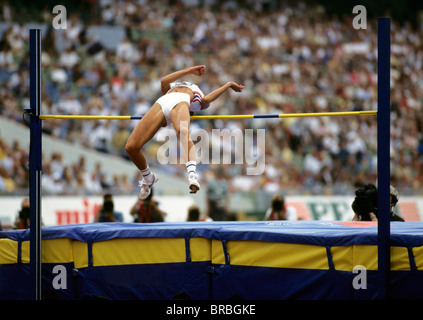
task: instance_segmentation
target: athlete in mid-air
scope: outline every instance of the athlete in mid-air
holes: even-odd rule
[[[152,185],[158,181],[158,176],[151,171],[141,150],[141,149],[157,132],[162,127],[168,126],[173,123],[174,128],[179,137],[188,137],[188,145],[182,144],[182,153],[185,157],[190,193],[196,193],[200,188],[196,167],[197,163],[195,149],[191,151],[195,147],[189,134],[190,118],[190,112],[196,112],[208,108],[211,102],[216,99],[229,88],[237,92],[241,92],[244,86],[233,82],[229,82],[205,96],[198,86],[192,83],[184,81],[176,81],[188,75],[204,76],[207,68],[203,65],[199,65],[174,72],[166,76],[161,79],[161,89],[162,95],[153,105],[138,123],[129,137],[125,147],[126,151],[133,162],[141,172],[142,178],[139,182],[140,189],[139,198],[144,200],[150,194]]]

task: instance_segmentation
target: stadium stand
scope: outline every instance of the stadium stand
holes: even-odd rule
[[[81,1],[68,6],[67,30],[54,30],[51,25],[52,15],[50,8],[23,7],[11,2],[4,2],[0,27],[0,116],[8,121],[22,122],[22,111],[28,104],[29,91],[28,48],[28,27],[36,25],[43,28],[43,114],[142,115],[159,95],[159,77],[172,70],[198,63],[206,64],[209,72],[199,83],[206,93],[230,78],[245,84],[247,90],[240,96],[230,95],[214,104],[207,112],[214,114],[346,111],[376,109],[376,21],[369,19],[366,30],[353,30],[350,18],[328,14],[324,6],[302,2],[230,1],[122,1],[102,0],[89,4]],[[195,123],[200,128],[266,128],[266,169],[263,175],[245,177],[244,167],[239,165],[222,166],[232,192],[253,195],[259,188],[270,194],[280,190],[288,195],[315,194],[340,195],[352,194],[358,184],[376,179],[376,119],[372,117],[333,117],[278,120],[204,121]],[[392,180],[401,195],[421,195],[423,190],[423,166],[422,69],[423,59],[421,26],[392,21],[392,151],[391,158]],[[54,120],[43,123],[45,134],[71,144],[124,158],[124,142],[135,123],[130,121],[96,121]],[[1,192],[9,194],[27,187],[24,159],[28,156],[28,148],[23,144],[16,151],[13,140],[3,141],[0,156]],[[150,157],[154,157],[160,142],[152,141],[146,148]],[[177,175],[178,170],[173,166],[160,166],[168,175]],[[213,172],[213,166],[199,165],[202,175]],[[79,179],[76,172],[67,172],[74,184]],[[46,159],[44,171],[48,171],[55,159]],[[63,180],[67,170],[52,172]],[[106,173],[107,183],[114,184],[113,177]],[[12,178],[14,186],[1,187]],[[57,158],[66,158],[66,154],[57,154]],[[134,176],[129,176],[128,181],[136,180]]]

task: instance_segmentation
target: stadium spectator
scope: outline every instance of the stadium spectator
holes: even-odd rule
[[[154,191],[152,187],[150,194],[146,199],[142,200],[138,199],[130,209],[130,214],[134,217],[134,222],[141,223],[146,223],[163,222],[167,214],[159,208],[159,203],[153,199]]]
[[[356,196],[352,204],[352,206],[354,213],[353,221],[377,221],[378,210],[377,195],[377,187],[372,184],[366,184],[355,191]],[[397,215],[394,211],[395,207],[399,200],[399,196],[397,190],[392,186],[390,186],[390,221],[404,221],[404,219]]]
[[[278,193],[276,193],[272,198],[270,207],[266,212],[264,220],[297,220],[297,214],[295,208],[291,206],[287,206],[285,202],[285,198],[282,194]]]
[[[200,210],[198,206],[196,205],[191,205],[188,209],[187,221],[200,221]]]
[[[110,194],[105,194],[103,197],[103,203],[98,213],[95,218],[95,222],[123,222],[123,214],[120,212],[114,210],[114,205],[113,196]]]
[[[213,221],[212,219],[206,216],[202,216],[200,209],[195,203],[188,208],[187,221],[206,221],[208,222]]]
[[[14,224],[14,229],[26,229],[29,227],[30,223],[30,203],[28,198],[24,198],[22,201],[21,205],[21,209],[19,212]]]
[[[207,208],[208,216],[214,221],[224,221],[228,220],[228,215],[230,211],[230,193],[228,180],[225,173],[223,166],[218,166],[215,172],[209,172],[206,178],[208,182],[207,185],[206,195],[207,199]]]

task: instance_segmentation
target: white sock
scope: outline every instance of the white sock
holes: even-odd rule
[[[149,167],[148,165],[147,168],[143,170],[140,170],[142,175],[145,182],[149,183],[153,180],[153,176]]]
[[[186,166],[188,175],[192,172],[196,174],[196,161],[190,161],[186,163]]]

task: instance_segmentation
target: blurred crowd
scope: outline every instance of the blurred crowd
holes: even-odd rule
[[[93,170],[88,169],[86,163],[86,158],[82,156],[76,162],[70,163],[66,162],[62,153],[58,152],[53,152],[50,156],[43,155],[43,161],[42,184],[44,194],[53,195],[103,195],[104,193],[119,194],[129,194],[135,192],[135,188],[138,184],[139,176],[129,177],[125,174],[115,175],[108,177],[101,163],[96,163]],[[27,194],[29,185],[29,171],[28,167],[29,157],[28,149],[15,140],[10,146],[4,139],[0,138],[0,194]]]
[[[303,2],[263,1],[173,0],[165,1],[143,0],[134,1],[100,0],[88,5],[89,13],[79,14],[68,10],[67,29],[59,32],[50,27],[43,41],[42,53],[43,75],[42,109],[44,114],[143,115],[160,95],[160,78],[175,70],[198,64],[207,65],[207,75],[193,80],[207,93],[230,80],[246,85],[242,94],[227,93],[202,114],[251,114],[377,110],[377,20],[368,19],[366,30],[355,30],[352,26],[353,14],[342,17],[327,14],[323,5],[307,5]],[[245,176],[245,165],[221,165],[231,192],[255,192],[258,188],[270,193],[281,191],[287,194],[352,194],[358,185],[377,180],[377,121],[375,116],[350,116],[279,119],[207,120],[192,122],[193,128],[266,129],[266,146],[256,146],[266,160],[265,172],[258,176]],[[402,25],[392,20],[391,77],[391,162],[392,182],[402,195],[423,194],[423,31],[406,23]],[[0,40],[0,116],[22,123],[22,109],[29,104],[28,34],[15,19],[19,13],[5,1],[1,12],[2,20],[10,24]],[[42,123],[46,133],[70,143],[125,157],[124,145],[136,121],[107,121],[55,120]],[[58,171],[53,157],[44,161],[43,176],[51,174],[58,180],[70,180],[80,192],[88,188],[89,180],[95,180],[95,188],[102,190],[105,185],[119,189],[125,184],[133,188],[135,177],[108,177],[94,172],[82,173],[80,164],[68,165]],[[16,188],[26,187],[28,181],[24,177],[28,152],[13,146],[5,146],[3,141],[0,152],[0,193],[14,188],[7,181],[12,180]],[[90,25],[100,25],[125,28],[125,36],[115,49],[109,49],[87,34]],[[51,24],[52,15],[45,9],[39,11],[38,22]],[[153,139],[146,147],[146,153],[153,158],[160,143]],[[215,168],[205,164],[198,167],[205,178],[213,174]],[[177,174],[172,166],[159,166],[163,170]]]

